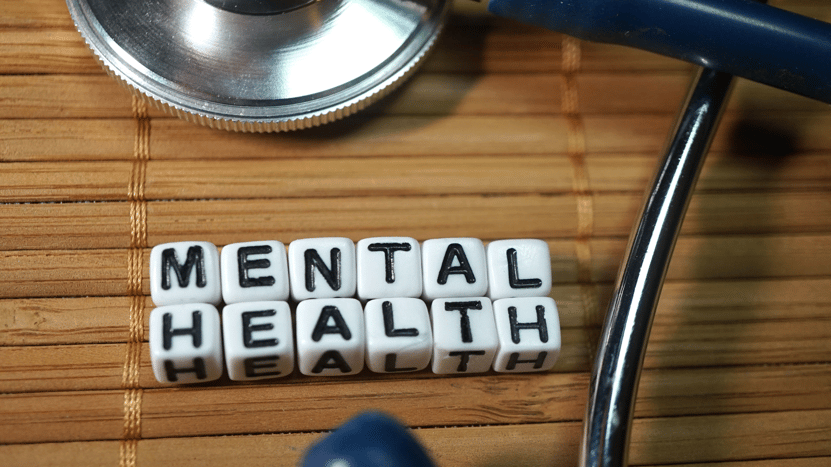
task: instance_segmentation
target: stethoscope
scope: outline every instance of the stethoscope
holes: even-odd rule
[[[80,33],[110,74],[157,105],[185,119],[214,127],[243,131],[283,131],[315,126],[348,116],[386,95],[417,68],[433,45],[451,5],[444,0],[66,0]],[[590,385],[580,458],[580,466],[627,466],[629,433],[646,344],[667,268],[689,200],[735,76],[751,79],[831,104],[831,25],[749,0],[490,0],[486,7],[492,13],[592,41],[626,45],[684,60],[701,66],[677,122],[634,229],[604,323]]]

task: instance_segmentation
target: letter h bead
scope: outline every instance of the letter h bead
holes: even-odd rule
[[[220,328],[219,312],[210,304],[198,303],[157,307],[151,312],[149,324],[149,342],[152,366],[155,377],[159,382],[180,384],[206,382],[218,379],[223,374],[223,346]]]
[[[494,363],[494,370],[498,372],[521,372],[546,371],[552,368],[558,358],[561,342],[558,312],[554,300],[548,297],[524,297],[520,298],[508,298],[494,301],[493,305],[499,344]]]

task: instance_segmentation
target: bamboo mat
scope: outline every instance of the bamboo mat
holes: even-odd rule
[[[303,450],[324,432],[367,408],[386,410],[412,427],[440,466],[575,466],[590,372],[603,316],[631,226],[692,74],[690,65],[636,51],[581,42],[497,19],[454,17],[429,61],[403,89],[356,117],[306,132],[270,135],[235,134],[201,128],[165,115],[137,101],[102,72],[75,31],[62,0],[3,0],[0,10],[0,465],[6,466],[295,465]],[[748,466],[831,466],[831,107],[755,84],[739,81],[708,159],[676,248],[649,343],[632,432],[631,460],[634,465],[709,464]],[[221,245],[250,240],[345,236],[354,240],[385,234],[417,237],[542,238],[550,244],[555,285],[551,294],[560,307],[564,350],[551,373],[440,378],[428,372],[390,376],[364,372],[354,377],[317,379],[299,375],[247,385],[226,380],[203,386],[163,387],[152,378],[147,343],[149,248],[169,241],[204,240]],[[831,22],[831,6],[822,1],[782,0],[774,4]]]

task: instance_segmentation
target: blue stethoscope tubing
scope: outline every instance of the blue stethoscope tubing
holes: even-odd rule
[[[580,455],[580,467],[618,467],[628,465],[629,436],[640,374],[653,319],[666,273],[687,206],[726,102],[735,75],[831,104],[831,25],[766,5],[763,1],[749,0],[490,0],[488,8],[492,13],[567,34],[585,40],[629,46],[676,58],[701,66],[646,197],[639,220],[632,233],[604,323],[590,382]]]
[[[831,104],[831,24],[773,7],[754,0],[489,0],[488,10],[494,14],[570,35],[584,40],[622,45],[638,48],[766,84]]]

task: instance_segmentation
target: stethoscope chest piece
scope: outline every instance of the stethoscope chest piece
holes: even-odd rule
[[[350,115],[390,92],[417,67],[435,42],[450,5],[447,0],[66,0],[79,31],[109,74],[158,106],[182,118],[216,128],[241,131],[283,131],[317,126]]]

